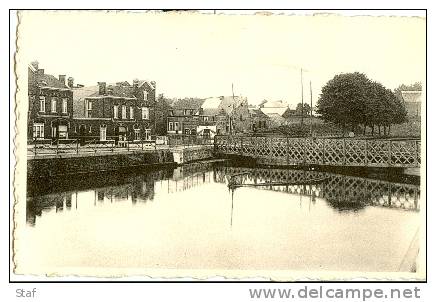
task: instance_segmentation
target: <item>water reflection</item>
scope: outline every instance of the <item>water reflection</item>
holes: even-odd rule
[[[322,270],[381,271],[397,271],[419,227],[420,186],[313,171],[237,167],[219,163],[208,162],[191,164],[176,168],[126,173],[107,173],[63,179],[54,178],[42,186],[36,186],[30,182],[27,201],[27,222],[18,256],[23,264],[43,271],[48,267],[87,267],[183,268]],[[228,186],[232,175],[239,186]]]
[[[258,185],[257,189],[269,190],[303,196],[309,196],[314,205],[317,198],[325,199],[331,207],[341,211],[358,211],[363,209],[367,206],[380,206],[408,210],[419,211],[419,201],[420,189],[417,185],[398,183],[365,178],[341,175],[325,172],[300,170],[280,169],[269,169],[221,166],[215,169],[214,180],[221,183],[229,183],[229,176],[233,176],[238,185]],[[291,185],[296,182],[311,183],[316,181],[316,183]],[[290,183],[290,185],[280,185],[280,183]]]
[[[94,204],[130,201],[133,205],[155,200],[155,185],[161,185],[164,181],[167,189],[166,193],[171,194],[191,189],[211,182],[228,184],[230,175],[234,177],[240,185],[256,184],[264,184],[255,189],[274,191],[299,196],[309,197],[308,205],[313,208],[320,198],[325,200],[330,207],[340,212],[350,211],[355,212],[362,210],[369,206],[376,206],[415,211],[419,211],[419,201],[420,191],[419,186],[336,174],[324,172],[283,169],[270,169],[239,167],[234,167],[210,163],[195,163],[170,170],[150,171],[144,174],[136,175],[128,175],[123,178],[117,178],[121,183],[91,189]],[[61,212],[65,210],[78,209],[77,201],[79,193],[90,189],[81,187],[81,190],[70,191],[47,194],[38,194],[28,197],[27,206],[27,221],[29,225],[35,225],[36,216],[40,216],[44,213],[53,209],[57,212]],[[276,185],[280,182],[289,183],[315,180],[323,178],[323,182],[313,184],[285,185]],[[230,188],[232,217],[230,224],[232,224],[233,212],[234,193],[237,188]],[[89,186],[103,184],[95,180],[88,182]]]

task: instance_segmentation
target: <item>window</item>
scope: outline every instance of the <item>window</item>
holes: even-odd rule
[[[136,141],[140,140],[140,129],[134,129],[134,140],[138,140]]]
[[[62,113],[67,113],[67,99],[65,98],[63,98],[62,103]]]
[[[172,110],[170,110],[169,113],[170,116],[173,116],[174,115],[174,111]]]
[[[174,130],[177,131],[179,130],[179,122],[174,122]]]
[[[86,114],[85,116],[89,118],[92,117],[92,101],[88,100],[86,102],[86,110],[85,114]]]
[[[130,111],[129,114],[130,119],[134,119],[134,110],[133,106],[128,107],[130,108],[129,111]]]
[[[185,134],[189,135],[190,133],[190,129],[185,129]]]
[[[45,98],[44,96],[40,96],[39,99],[40,108],[40,112],[45,112]]]
[[[144,130],[145,132],[145,139],[146,141],[150,141],[151,139],[151,129],[146,129]]]
[[[124,105],[122,105],[122,119],[126,119],[127,117],[126,106]]]
[[[142,107],[142,119],[149,119],[149,108],[145,107]]]
[[[192,110],[186,109],[184,111],[184,115],[192,115]]]
[[[56,113],[57,112],[56,108],[57,104],[56,98],[52,98],[51,105],[51,111],[52,113]]]
[[[68,127],[65,125],[60,125],[58,126],[59,130],[58,128],[59,138],[62,139],[67,139],[68,137]]]
[[[44,124],[42,123],[37,123],[33,124],[33,138],[37,139],[42,138],[44,138]]]
[[[168,125],[168,131],[174,131],[174,126],[173,122],[169,122]]]
[[[100,141],[106,141],[106,136],[107,130],[106,132],[107,128],[106,125],[101,125],[100,128]]]
[[[118,105],[114,105],[113,110],[114,117],[112,118],[117,119],[118,119],[118,114],[119,116],[118,111]]]
[[[146,102],[148,99],[148,92],[144,90],[143,93],[143,98]]]
[[[92,131],[92,126],[89,126],[89,133],[93,132]]]
[[[208,116],[204,116],[203,119],[204,121],[208,121],[209,120]]]

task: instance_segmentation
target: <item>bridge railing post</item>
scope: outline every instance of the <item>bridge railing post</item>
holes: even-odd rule
[[[392,140],[389,140],[388,151],[388,165],[391,166],[392,166]]]
[[[240,143],[240,155],[243,155],[243,136],[241,136]]]
[[[365,144],[364,155],[365,159],[364,157],[364,162],[365,166],[368,166],[369,163],[368,158],[368,139],[365,139]]]
[[[289,165],[289,138],[287,135],[286,140],[286,164]]]
[[[415,166],[419,166],[419,162],[418,161],[420,154],[419,154],[420,152],[419,151],[418,140],[415,140],[414,143],[415,146],[414,147],[415,150],[414,155],[414,162]]]
[[[343,162],[342,160],[344,167],[346,164],[346,140],[347,139],[343,138]]]

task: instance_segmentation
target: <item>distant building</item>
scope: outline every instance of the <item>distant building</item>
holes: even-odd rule
[[[187,98],[183,99],[180,99],[173,102],[169,111],[167,119],[167,133],[173,135],[196,135],[201,105],[203,104],[204,100],[196,98]]]
[[[28,112],[28,139],[68,139],[73,115],[73,94],[72,90],[73,82],[73,78],[68,78],[68,83],[66,83],[66,75],[60,75],[57,77],[45,73],[44,69],[39,68],[38,62],[32,62],[28,67],[28,97],[29,101]]]
[[[100,82],[95,86],[73,88],[74,108],[74,120],[71,133],[71,137],[92,138],[101,141],[111,140],[120,141],[151,140],[151,136],[155,131],[154,123],[155,97],[156,83],[153,81],[144,81],[134,80],[132,84],[126,81],[108,85],[104,82]]]
[[[407,111],[408,116],[414,117],[418,117],[421,116],[421,101],[422,91],[401,91],[401,94],[404,101],[405,107]]]
[[[201,108],[201,117],[198,132],[210,130],[213,135],[218,134],[232,134],[249,132],[251,126],[249,109],[248,108],[248,101],[246,97],[238,96],[220,96],[206,99]]]
[[[217,134],[239,133],[248,132],[250,129],[250,117],[247,98],[236,96],[230,96],[228,97],[222,96],[203,99],[183,99],[175,101],[173,104],[168,117],[168,134],[187,135],[199,135],[209,137],[213,137]]]
[[[274,116],[278,115],[283,118],[287,118],[291,116],[295,115],[295,110],[291,110],[287,104],[280,100],[278,101],[269,101],[263,102],[260,106],[260,110],[265,114],[269,116]]]
[[[271,126],[271,119],[264,113],[259,109],[257,108],[249,108],[251,126],[250,129],[253,132],[255,132],[267,129]]]

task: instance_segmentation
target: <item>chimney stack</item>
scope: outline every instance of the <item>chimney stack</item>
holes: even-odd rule
[[[38,61],[35,61],[31,62],[32,67],[36,70],[40,69],[39,68],[39,62]]]
[[[62,84],[66,85],[65,84],[66,75],[59,75],[59,80]]]
[[[98,82],[99,90],[99,95],[105,95],[106,93],[106,82]]]
[[[73,88],[74,84],[74,78],[70,77],[68,79],[68,87]]]

